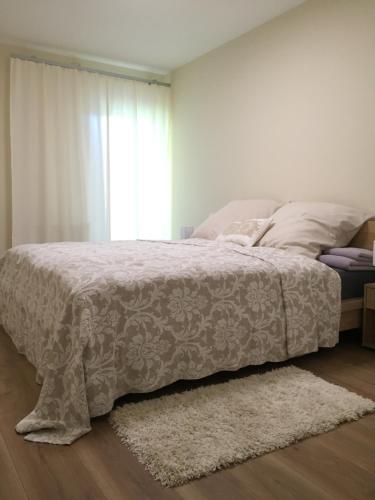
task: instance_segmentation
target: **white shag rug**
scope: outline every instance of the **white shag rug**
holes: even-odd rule
[[[291,366],[256,375],[136,403],[129,403],[111,413],[110,420],[117,434],[155,478],[165,486],[176,486],[212,472],[286,446],[305,438],[332,430],[340,423],[356,420],[365,414],[375,411],[375,402],[362,397],[334,384],[329,383],[307,371]]]

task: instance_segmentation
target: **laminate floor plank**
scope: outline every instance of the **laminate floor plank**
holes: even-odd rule
[[[0,433],[0,499],[15,498],[22,500],[27,500],[28,498],[24,489],[21,481],[8,450],[5,441]]]
[[[237,480],[237,479],[232,473],[232,469],[230,468],[202,478],[179,487],[175,488],[184,499],[185,500],[226,500],[230,499],[243,500],[249,500],[249,494],[245,484]],[[216,480],[219,475],[220,477],[220,481]]]
[[[301,474],[308,480],[316,484],[332,499],[336,498],[342,500],[369,500],[375,498],[375,470],[369,471],[361,467],[353,461],[351,456],[348,458],[325,446],[320,435],[306,440],[297,445],[288,447],[278,453],[278,460],[288,464],[290,468]]]
[[[290,467],[284,460],[280,459],[281,450],[274,453],[268,454],[251,461],[247,461],[243,466],[234,468],[233,473],[240,482],[247,483],[248,498],[257,498],[275,500],[282,498],[284,500],[295,500],[299,499],[310,500],[329,500],[329,496],[323,491],[320,485],[306,477],[293,467]],[[261,488],[257,489],[258,484]]]

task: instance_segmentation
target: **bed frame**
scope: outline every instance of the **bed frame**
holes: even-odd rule
[[[344,331],[354,329],[361,328],[363,315],[363,297],[358,297],[360,298],[346,299],[342,301],[342,308],[340,326],[340,331]],[[375,238],[375,218],[371,218],[365,223],[351,242],[349,246],[373,250]]]

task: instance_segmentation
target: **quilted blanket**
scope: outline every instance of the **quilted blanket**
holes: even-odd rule
[[[289,254],[284,251],[270,248],[247,248],[231,243],[192,239],[183,241],[157,242],[152,241],[36,244],[16,247],[6,252],[0,263],[0,323],[11,337],[17,349],[37,368],[37,381],[42,384],[39,398],[34,409],[15,428],[20,433],[25,433],[27,440],[60,444],[69,444],[90,430],[90,418],[110,412],[116,398],[131,392],[149,392],[178,380],[200,378],[221,370],[235,370],[250,364],[257,365],[269,361],[280,361],[314,351],[321,347],[332,347],[337,343],[340,317],[340,279],[338,274],[323,264],[308,258]]]

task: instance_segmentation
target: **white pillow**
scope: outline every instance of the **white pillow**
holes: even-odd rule
[[[255,219],[268,218],[281,206],[280,202],[272,200],[237,200],[231,202],[215,213],[210,215],[194,232],[192,238],[215,239],[231,222],[249,219]]]
[[[250,219],[239,221],[235,221],[230,224],[224,230],[216,239],[220,241],[229,241],[245,246],[254,246],[257,241],[269,230],[272,225],[272,218],[267,219]]]
[[[261,246],[276,247],[313,258],[318,257],[323,250],[334,247],[342,247],[348,244],[366,220],[370,218],[370,215],[361,210],[331,203],[321,202],[290,202],[279,209],[272,217],[274,225],[261,239],[257,245]]]
[[[242,246],[253,246],[251,237],[241,234],[230,234],[226,235],[222,234],[216,238],[217,241],[230,242],[238,244]]]

